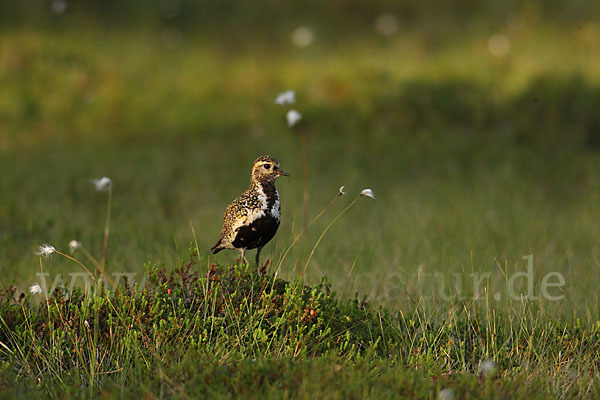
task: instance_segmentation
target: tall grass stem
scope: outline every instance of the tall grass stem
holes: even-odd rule
[[[307,142],[306,135],[303,129],[299,129],[299,135],[300,139],[302,160],[303,172],[303,229],[307,230],[309,225],[308,220],[309,198],[309,170],[308,165]]]
[[[106,267],[107,263],[108,249],[108,245],[110,229],[111,214],[112,202],[112,184],[108,189],[107,211],[106,215],[104,233],[104,238],[102,252],[102,265],[103,269]]]
[[[294,239],[284,252],[278,264],[277,271],[280,268],[287,255],[300,238],[307,232],[308,227],[321,217],[333,204],[340,196],[339,193],[311,220],[308,224]]]
[[[316,249],[327,232],[335,222],[353,206],[357,201],[360,197],[360,194],[355,199],[346,206],[332,221],[328,224],[320,235],[317,241],[313,247],[310,253],[301,275],[304,276],[306,270],[309,264]]]

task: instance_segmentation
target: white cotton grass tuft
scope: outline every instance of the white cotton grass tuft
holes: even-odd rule
[[[39,256],[48,257],[56,251],[55,247],[48,244],[43,244],[45,245],[38,246],[38,250],[35,254]]]
[[[72,253],[76,252],[74,251],[81,248],[82,247],[82,243],[79,241],[75,240],[71,240],[69,243],[69,249],[71,253]]]
[[[67,2],[64,0],[54,0],[51,4],[51,12],[55,15],[63,15],[67,8]]]
[[[368,197],[374,199],[375,199],[375,196],[373,190],[369,188],[365,189],[364,189],[360,192],[360,196]]]
[[[112,184],[112,180],[108,177],[105,176],[99,179],[93,179],[92,181],[97,191],[107,191],[111,188]]]
[[[294,104],[296,100],[295,97],[295,92],[292,90],[288,90],[286,91],[281,93],[277,96],[275,100],[275,104],[283,105],[287,105]]]
[[[497,365],[495,361],[491,360],[488,359],[480,363],[479,367],[478,368],[478,374],[482,376],[489,376],[494,375],[497,369]]]
[[[344,190],[345,186],[341,186],[338,191],[338,192],[337,196],[341,196],[346,194],[346,192],[344,192]]]
[[[311,44],[314,40],[314,36],[313,32],[309,27],[305,26],[301,26],[293,31],[292,36],[292,42],[297,46],[302,48],[307,46]]]
[[[440,391],[438,395],[438,400],[454,400],[456,397],[454,389],[450,388],[445,388]]]
[[[507,36],[500,34],[493,34],[488,41],[488,50],[493,56],[498,57],[503,57],[507,55],[510,51],[511,47],[510,42]]]
[[[30,293],[35,294],[42,294],[43,291],[41,287],[38,283],[36,283],[29,288]]]
[[[294,126],[302,119],[302,115],[296,110],[292,109],[287,112],[286,117],[289,128]]]
[[[377,32],[385,36],[390,36],[394,34],[398,29],[398,25],[399,25],[397,17],[395,15],[388,13],[384,13],[377,18],[375,22],[375,27]]]

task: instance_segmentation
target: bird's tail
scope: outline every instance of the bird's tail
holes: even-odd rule
[[[223,248],[219,246],[221,246],[222,239],[221,237],[218,241],[210,250],[212,254],[215,254],[222,250],[223,250]]]

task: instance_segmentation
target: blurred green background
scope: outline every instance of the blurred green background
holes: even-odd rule
[[[100,256],[107,194],[96,192],[89,180],[107,175],[115,182],[108,271],[142,272],[146,261],[173,268],[186,258],[190,242],[198,242],[203,269],[209,261],[234,262],[234,251],[209,257],[208,249],[218,238],[225,206],[247,187],[252,160],[265,153],[277,157],[293,178],[278,180],[284,217],[278,235],[263,253],[275,263],[303,226],[303,173],[299,134],[306,134],[309,165],[309,217],[315,216],[344,184],[349,195],[341,198],[314,224],[281,264],[281,276],[297,278],[323,229],[360,189],[372,188],[378,199],[362,199],[332,227],[314,253],[304,278],[311,283],[326,275],[337,291],[350,296],[356,291],[394,310],[425,295],[434,302],[471,297],[468,273],[492,273],[483,294],[502,294],[493,305],[502,308],[514,303],[506,295],[506,276],[525,269],[524,255],[534,254],[536,294],[544,274],[557,270],[565,276],[564,300],[557,302],[538,301],[542,309],[589,319],[598,317],[600,270],[600,3],[587,1],[480,2],[468,0],[435,1],[328,1],[288,2],[266,1],[40,1],[0,2],[0,288],[14,283],[24,292],[41,268],[34,247],[47,242],[66,252],[68,241],[78,239],[93,253]],[[294,89],[303,121],[291,130],[285,123],[286,107],[273,104],[278,92]],[[52,275],[79,272],[78,267],[62,257],[44,260],[43,269]],[[429,273],[441,273],[441,281],[422,278]],[[457,289],[455,273],[464,283]]]

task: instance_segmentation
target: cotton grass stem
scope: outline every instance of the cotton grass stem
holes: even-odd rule
[[[108,193],[107,210],[105,223],[104,234],[104,239],[102,253],[102,269],[106,268],[107,263],[108,249],[108,244],[110,228],[111,213],[112,195],[112,185],[108,187]]]
[[[81,250],[89,261],[92,262],[97,269],[106,279],[109,284],[116,290],[116,287],[115,283],[106,272],[105,269],[101,263],[94,257],[93,256],[84,246],[80,247]]]
[[[338,194],[321,210],[295,238],[292,243],[288,246],[280,260],[278,264],[278,271],[283,262],[293,247],[297,242],[303,235],[307,231],[308,227],[321,217],[333,204],[340,196],[340,194]]]
[[[357,202],[361,195],[358,195],[355,199],[344,208],[326,227],[321,234],[312,249],[310,253],[301,275],[303,276],[308,267],[309,264],[316,249],[327,232],[340,217],[344,214]]]
[[[303,227],[306,231],[308,227],[309,190],[309,173],[308,164],[307,143],[306,136],[303,129],[299,129],[299,135],[300,139],[302,160],[303,172]]]
[[[94,275],[83,263],[71,256],[65,253],[61,252],[57,250],[54,250],[55,253],[64,257],[65,257],[70,260],[75,262],[81,266],[91,277],[94,281],[96,284],[97,282],[97,281]]]

